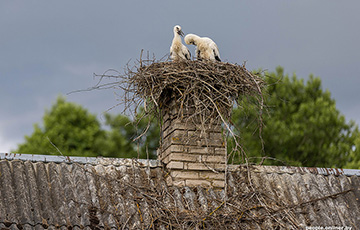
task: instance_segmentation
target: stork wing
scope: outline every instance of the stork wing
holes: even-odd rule
[[[189,50],[186,46],[183,46],[183,49],[184,55],[187,60],[191,60],[191,54]]]
[[[214,45],[213,49],[214,55],[216,60],[219,61],[221,61],[219,51],[217,46],[214,42],[213,44]]]

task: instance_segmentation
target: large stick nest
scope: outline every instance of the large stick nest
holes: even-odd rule
[[[219,118],[219,115],[223,121],[230,119],[231,110],[234,104],[240,96],[245,95],[256,96],[262,105],[262,89],[264,82],[260,76],[251,73],[245,67],[240,65],[221,62],[195,61],[167,62],[143,61],[140,60],[135,70],[128,68],[126,75],[127,77],[127,83],[126,92],[134,94],[126,98],[138,99],[144,102],[145,110],[152,113],[159,113],[161,109],[165,112],[170,101],[174,101],[179,104],[178,108],[182,108],[178,115],[183,116],[185,112],[190,113],[192,117],[200,117],[202,121],[211,118]]]
[[[152,59],[142,60],[141,57],[132,67],[128,64],[125,68],[125,73],[121,74],[115,70],[108,70],[102,75],[95,75],[101,77],[99,84],[91,89],[116,88],[122,89],[120,102],[124,107],[124,112],[130,112],[137,121],[147,117],[155,118],[159,119],[159,124],[162,124],[164,116],[170,115],[172,119],[179,118],[196,125],[202,132],[207,125],[222,123],[224,128],[230,133],[233,138],[235,145],[232,152],[236,152],[239,150],[244,153],[243,149],[237,140],[238,135],[234,133],[231,127],[231,115],[232,109],[242,97],[250,97],[254,98],[253,102],[259,111],[259,133],[261,137],[262,123],[262,111],[264,103],[262,90],[265,84],[262,75],[250,72],[242,65],[221,62],[201,61],[181,61],[177,62],[159,61]],[[150,118],[147,128],[135,140],[141,138],[147,131],[152,123]],[[103,78],[117,79],[108,83],[103,82]],[[139,117],[139,107],[145,108],[141,112]],[[116,74],[110,76],[109,72],[115,72]]]

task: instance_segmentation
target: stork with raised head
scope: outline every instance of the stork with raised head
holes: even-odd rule
[[[170,58],[175,61],[182,60],[190,60],[191,56],[190,52],[187,47],[183,44],[182,43],[181,36],[184,36],[184,34],[179,25],[175,25],[173,29],[174,35],[170,49]]]
[[[197,59],[202,60],[221,61],[219,51],[217,46],[215,42],[211,39],[207,37],[200,37],[194,34],[187,34],[184,39],[186,44],[191,45],[195,45],[196,47],[196,55]]]

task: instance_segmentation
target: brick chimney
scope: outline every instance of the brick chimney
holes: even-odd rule
[[[221,123],[220,119],[211,118],[211,116],[207,117],[207,122],[197,115],[194,116],[195,105],[182,105],[176,101],[175,97],[172,97],[162,113],[162,141],[158,153],[158,159],[162,161],[168,171],[167,182],[169,185],[180,186],[197,186],[223,188],[225,183],[226,152],[225,143],[225,138],[223,137]]]

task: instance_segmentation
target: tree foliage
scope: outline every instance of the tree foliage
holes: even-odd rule
[[[34,132],[29,136],[25,136],[25,142],[19,145],[15,152],[35,154],[45,154],[75,156],[95,156],[118,157],[126,157],[155,158],[155,154],[158,138],[154,138],[155,135],[159,135],[156,122],[151,124],[149,130],[152,135],[145,136],[141,137],[137,143],[132,140],[140,135],[143,129],[147,127],[149,120],[142,120],[136,125],[127,117],[123,115],[117,115],[105,114],[105,124],[109,129],[103,128],[95,115],[91,114],[81,106],[70,102],[66,102],[63,97],[59,97],[51,109],[46,111],[43,120],[42,127],[38,124],[34,124]]]
[[[59,153],[55,146],[65,155],[78,155],[80,154],[86,156],[96,156],[97,151],[99,150],[97,144],[98,139],[104,136],[104,132],[101,128],[101,126],[96,117],[80,106],[72,103],[67,102],[60,96],[50,110],[45,111],[45,114],[43,118],[43,127],[35,123],[33,135],[25,136],[25,143],[19,145],[17,152],[23,153],[42,154],[50,154],[59,155]]]
[[[284,161],[291,165],[306,166],[329,167],[343,167],[351,160],[356,139],[359,135],[358,129],[354,122],[347,123],[344,116],[337,110],[335,100],[331,98],[329,90],[322,90],[320,78],[310,75],[305,85],[304,79],[298,79],[295,74],[291,77],[284,75],[283,68],[277,67],[276,72],[268,73],[267,83],[268,85],[265,99],[267,107],[264,112],[263,117],[263,128],[261,134],[265,146],[262,150],[261,139],[255,132],[259,127],[257,110],[253,109],[251,105],[251,98],[245,98],[240,101],[240,106],[234,110],[233,117],[234,124],[238,129],[242,138],[242,142],[249,157],[258,157],[257,160],[264,156],[278,159],[279,161],[272,161],[267,163],[274,164],[282,164]]]
[[[347,168],[360,169],[360,134],[355,140],[355,145],[352,150],[350,154],[350,156],[348,161],[343,168]]]

